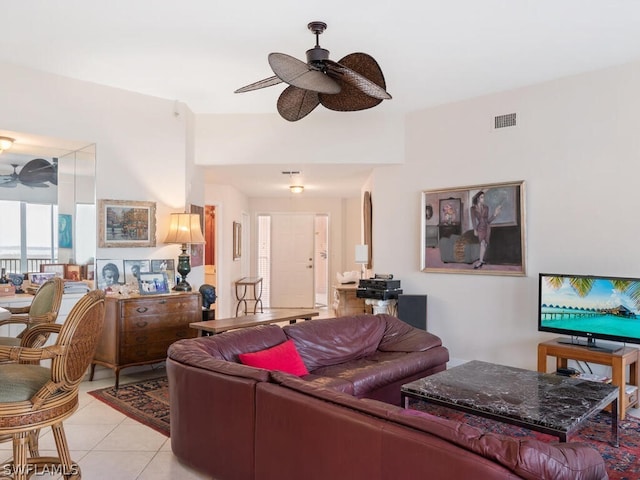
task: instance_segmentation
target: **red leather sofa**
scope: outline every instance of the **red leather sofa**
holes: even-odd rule
[[[524,441],[484,434],[464,425],[398,407],[400,385],[445,369],[449,354],[436,336],[409,326],[389,315],[360,315],[333,319],[314,320],[283,327],[268,325],[226,332],[219,335],[183,340],[173,343],[168,352],[167,368],[170,392],[172,450],[181,461],[218,480],[324,479],[459,478],[490,479],[507,478],[606,479],[602,457],[592,448],[567,444],[559,447],[533,441]],[[289,340],[293,341],[310,374],[301,378],[237,363],[239,354],[262,351]]]

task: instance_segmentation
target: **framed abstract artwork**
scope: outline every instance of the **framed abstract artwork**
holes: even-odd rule
[[[478,274],[525,276],[526,272],[524,182],[519,181],[422,191],[421,204],[421,269],[425,272]]]

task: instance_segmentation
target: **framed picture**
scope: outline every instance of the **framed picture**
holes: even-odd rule
[[[124,282],[128,284],[133,284],[138,285],[139,275],[142,271],[146,273],[150,272],[150,260],[124,260]]]
[[[66,264],[65,269],[64,278],[75,281],[80,281],[82,278],[82,265]]]
[[[28,277],[30,284],[36,286],[40,286],[50,279],[55,277],[57,275],[54,273],[32,272],[28,272]]]
[[[72,215],[68,214],[58,214],[58,248],[72,248]]]
[[[96,264],[97,274],[96,272],[97,288],[105,290],[104,289],[124,283],[124,275],[123,260],[119,259],[97,259]]]
[[[110,200],[98,200],[98,247],[156,247],[156,203],[154,202]]]
[[[61,278],[65,278],[65,274],[66,266],[65,264],[40,264],[40,272],[45,273],[54,273],[57,277]]]
[[[174,259],[163,259],[159,260],[151,260],[151,272],[157,273],[160,272],[166,272],[169,283],[169,287],[172,288],[175,284],[176,280],[175,265]]]
[[[139,277],[139,293],[142,295],[165,294],[170,292],[167,276],[166,272],[140,272]]]
[[[524,181],[500,183],[422,191],[421,203],[421,269],[425,272],[505,275],[522,276],[526,275]]]
[[[242,252],[242,227],[241,223],[233,222],[233,260],[240,259]]]

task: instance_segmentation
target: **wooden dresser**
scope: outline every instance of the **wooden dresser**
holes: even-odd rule
[[[201,296],[197,291],[148,296],[138,296],[127,298],[106,297],[106,303],[104,328],[91,367],[91,379],[93,379],[95,365],[100,365],[113,369],[116,377],[115,388],[119,386],[119,371],[126,367],[155,363],[165,361],[169,345],[178,339],[196,337],[197,331],[189,327],[190,322],[202,321]]]

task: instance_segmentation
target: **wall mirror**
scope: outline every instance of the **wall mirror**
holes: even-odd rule
[[[0,136],[16,139],[11,146],[0,153],[0,214],[2,229],[0,237],[0,265],[9,273],[24,273],[38,271],[43,263],[70,263],[93,266],[96,249],[96,221],[95,196],[96,146],[92,143],[0,130]]]

